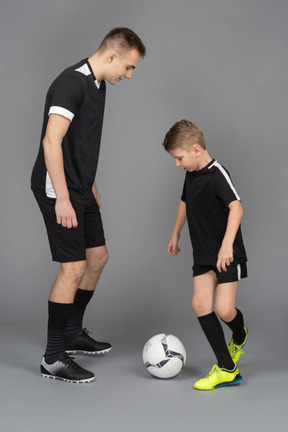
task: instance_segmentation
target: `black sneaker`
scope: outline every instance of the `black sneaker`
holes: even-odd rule
[[[60,379],[67,382],[78,383],[88,383],[94,380],[95,378],[94,374],[90,371],[86,370],[73,361],[73,359],[66,354],[64,354],[55,362],[51,364],[46,363],[44,356],[41,363],[41,372],[43,377],[47,378]]]
[[[72,338],[65,339],[65,349],[66,353],[71,354],[83,354],[96,355],[108,353],[112,347],[110,343],[104,342],[99,342],[93,339],[89,336],[90,332],[85,328]]]

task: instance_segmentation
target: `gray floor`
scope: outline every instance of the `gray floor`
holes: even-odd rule
[[[269,352],[257,335],[250,336],[244,355],[239,366],[244,379],[243,383],[237,387],[220,389],[210,392],[199,392],[193,389],[193,382],[208,372],[211,366],[212,356],[207,355],[209,349],[195,339],[187,350],[187,364],[179,376],[169,380],[161,380],[151,377],[143,366],[141,358],[142,350],[145,340],[140,337],[122,338],[112,334],[113,350],[106,356],[94,358],[78,357],[80,364],[95,372],[97,378],[96,382],[84,385],[64,383],[60,381],[42,378],[39,373],[39,364],[43,350],[42,329],[35,332],[32,325],[24,324],[2,328],[0,335],[1,349],[1,410],[0,423],[1,431],[13,432],[27,428],[30,432],[39,431],[44,432],[60,430],[72,432],[87,428],[109,431],[158,431],[193,430],[201,427],[202,431],[219,431],[224,430],[241,431],[245,430],[274,431],[287,430],[287,390],[288,380],[286,356],[277,350],[277,342],[273,340]],[[196,345],[201,347],[194,353]],[[194,339],[199,338],[198,332]]]

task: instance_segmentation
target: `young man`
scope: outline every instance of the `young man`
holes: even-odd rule
[[[69,353],[101,354],[109,351],[111,347],[110,343],[96,341],[89,336],[89,332],[82,328],[83,315],[96,287],[99,278],[108,258],[100,212],[100,199],[95,181],[101,137],[105,102],[106,81],[113,85],[125,78],[130,79],[139,59],[145,57],[146,49],[140,38],[129,28],[115,28],[106,35],[96,53],[63,71],[52,84],[47,93],[39,152],[32,173],[31,186],[44,218],[47,231],[53,260],[60,263],[60,269],[50,292],[47,347],[41,365],[42,376],[77,382],[90,382],[95,378],[93,373],[82,368],[69,357]]]
[[[180,233],[187,219],[193,250],[193,295],[192,306],[198,318],[200,324],[217,358],[218,364],[214,366],[208,375],[194,384],[195,388],[199,390],[211,390],[218,387],[239,384],[242,380],[237,364],[247,339],[247,329],[244,325],[243,315],[235,306],[236,292],[239,280],[247,276],[246,263],[247,259],[242,237],[240,223],[243,213],[241,202],[226,169],[210,156],[206,149],[206,145],[202,131],[194,123],[185,120],[176,123],[167,133],[163,144],[166,149],[176,161],[176,166],[183,168],[186,172],[184,187],[178,210],[174,231],[168,246],[168,253],[172,256],[177,255],[180,251],[178,244]],[[233,333],[231,341],[227,349],[222,327],[215,313],[229,326]],[[215,299],[215,312],[212,310]]]

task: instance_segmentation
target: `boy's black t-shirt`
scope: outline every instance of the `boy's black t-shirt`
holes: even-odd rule
[[[186,203],[187,218],[193,250],[194,265],[216,265],[218,253],[222,243],[226,230],[229,212],[229,205],[232,201],[241,200],[235,189],[228,172],[220,163],[213,159],[209,164],[199,171],[187,172],[186,175],[181,200]],[[241,227],[239,227],[233,246],[234,259],[233,264],[240,264],[246,262],[247,258],[241,232]]]
[[[98,84],[87,58],[64,70],[54,81],[48,91],[45,105],[42,131],[38,155],[32,172],[31,187],[33,191],[51,198],[57,198],[45,164],[43,146],[42,144],[50,114],[57,114],[68,118],[71,122],[68,130],[62,141],[63,160],[66,180],[69,192],[70,198],[83,204],[87,203],[91,200],[92,192],[92,186],[94,182],[98,163],[104,113],[106,89],[105,80]]]

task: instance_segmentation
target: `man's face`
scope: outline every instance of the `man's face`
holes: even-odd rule
[[[104,79],[113,85],[121,81],[125,78],[130,79],[132,75],[133,71],[137,66],[140,58],[139,52],[135,49],[131,49],[130,51],[121,56],[114,54],[109,57],[106,73]]]

